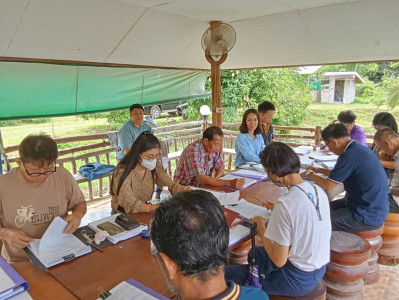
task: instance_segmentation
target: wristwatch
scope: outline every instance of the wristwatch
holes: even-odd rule
[[[305,174],[308,178],[311,173],[315,173],[313,170],[309,169],[307,170],[306,170]]]

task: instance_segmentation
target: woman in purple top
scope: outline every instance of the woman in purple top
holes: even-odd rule
[[[355,141],[359,144],[366,146],[367,146],[366,138],[366,134],[362,128],[355,124],[356,117],[358,117],[350,110],[346,110],[348,111],[344,111],[340,112],[337,118],[339,122],[343,124],[347,129],[350,135],[350,138]]]

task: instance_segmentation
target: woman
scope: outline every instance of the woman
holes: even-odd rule
[[[235,145],[236,158],[235,161],[234,166],[238,167],[248,162],[255,162],[259,163],[260,161],[259,155],[264,148],[264,141],[262,137],[262,131],[259,114],[257,110],[253,109],[249,109],[245,111],[242,122],[239,129],[241,134],[238,134]]]
[[[271,182],[278,186],[288,187],[289,193],[280,197],[275,204],[269,201],[264,202],[266,206],[273,211],[266,229],[264,220],[260,217],[255,217],[252,221],[257,223],[257,231],[262,240],[263,247],[256,247],[256,262],[259,268],[259,279],[263,290],[269,295],[277,295],[293,297],[303,296],[312,290],[324,276],[326,265],[329,261],[330,249],[331,225],[328,199],[324,191],[318,186],[305,181],[299,176],[300,164],[299,158],[290,147],[280,142],[273,142],[260,155],[262,164],[269,176]],[[238,284],[245,284],[249,275],[247,266],[233,265],[226,267],[226,279],[234,281]]]
[[[125,157],[120,162],[115,169],[112,176],[111,185],[111,193],[112,197],[111,204],[113,210],[122,212],[127,214],[145,212],[147,213],[154,212],[157,206],[145,203],[151,199],[154,191],[155,184],[160,187],[167,186],[172,194],[186,190],[186,188],[176,183],[169,177],[159,161],[160,157],[160,144],[158,139],[152,134],[146,131],[140,134]]]
[[[398,127],[395,119],[391,113],[385,112],[380,112],[375,115],[372,122],[374,129],[378,130],[386,128],[390,128],[396,133],[398,133]],[[388,155],[381,150],[373,143],[371,149],[376,153],[380,160],[380,161],[386,172],[390,183],[392,179],[395,171],[395,164],[393,156]]]
[[[346,110],[348,111],[344,111],[340,112],[337,118],[340,123],[344,125],[347,129],[350,135],[350,138],[355,141],[355,142],[364,146],[367,146],[366,137],[365,131],[359,126],[355,124],[355,121],[357,117],[351,110]]]

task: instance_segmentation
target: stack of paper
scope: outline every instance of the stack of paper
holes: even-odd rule
[[[334,161],[335,161],[339,158],[338,157],[337,155],[310,155],[309,157],[313,159],[317,162]]]
[[[311,165],[313,165],[311,164],[315,161],[306,156],[301,156],[300,159],[301,166],[306,168],[307,167]]]
[[[301,156],[309,154],[311,149],[307,148],[309,147],[304,146],[301,146],[297,147],[293,148],[293,149],[297,155]]]
[[[104,296],[108,300],[124,299],[151,300],[159,299],[163,300],[170,299],[152,290],[146,286],[131,278],[126,281],[122,282],[109,291],[110,296]],[[102,297],[97,299],[106,299]]]
[[[230,205],[234,205],[238,204],[239,196],[239,191],[237,191],[229,193],[222,192],[209,189],[202,188],[196,187],[190,187],[193,189],[198,190],[202,190],[207,191],[213,194],[219,201],[222,206]]]
[[[21,299],[33,299],[25,291],[29,289],[29,286],[25,279],[23,279],[17,271],[11,266],[0,256],[0,299],[9,299],[13,297],[15,299],[18,297]],[[20,296],[15,296],[19,294]]]
[[[241,190],[245,189],[250,186],[254,184],[260,180],[248,178],[245,178],[245,183],[242,189]],[[228,180],[241,179],[244,177],[232,175],[231,173],[220,178],[221,179]],[[226,186],[225,186],[227,188],[231,188]]]
[[[140,234],[144,229],[148,229],[147,225],[143,224],[142,223],[139,227],[129,230],[123,230],[123,232],[117,234],[112,236],[107,237],[107,238],[111,243],[115,244],[119,242],[130,238]],[[109,222],[119,227],[121,227],[115,222],[115,218],[120,214],[115,214],[108,217],[92,222],[88,224],[89,228],[90,228],[96,232],[100,230],[97,226],[102,223]]]
[[[237,225],[229,229],[229,247],[230,247],[238,243],[242,240],[250,236],[250,229],[241,225]]]
[[[74,258],[91,252],[91,247],[86,245],[73,235],[71,234],[63,234],[67,226],[67,222],[58,216],[57,216],[49,226],[41,239],[37,239],[29,244],[28,249],[36,256],[45,267],[49,267],[60,263],[74,259]]]
[[[268,177],[268,175],[264,172],[260,172],[256,170],[240,169],[230,174],[237,176],[249,178],[261,180],[267,179]]]

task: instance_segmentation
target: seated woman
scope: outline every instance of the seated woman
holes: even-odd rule
[[[395,119],[393,115],[387,112],[380,112],[375,115],[372,122],[374,129],[379,130],[383,129],[388,128],[392,129],[397,135],[398,131],[398,127]],[[388,155],[373,143],[371,148],[377,155],[388,176],[389,181],[390,183],[392,179],[395,171],[395,164],[393,156]]]
[[[245,111],[242,122],[239,129],[241,134],[238,134],[236,141],[235,146],[236,157],[234,165],[238,167],[248,162],[255,162],[259,163],[260,161],[259,155],[264,148],[264,141],[262,137],[262,131],[259,114],[257,110],[253,109],[249,109]]]
[[[367,146],[366,137],[365,131],[362,128],[355,124],[355,121],[357,117],[351,110],[346,110],[348,111],[344,111],[340,112],[337,118],[340,123],[344,125],[347,129],[351,139],[355,141],[355,142],[364,146]]]
[[[259,270],[259,279],[263,290],[269,295],[277,295],[293,297],[303,296],[315,288],[324,275],[330,256],[330,247],[331,227],[329,205],[326,193],[318,186],[303,180],[299,174],[300,166],[300,159],[290,147],[280,142],[273,142],[260,155],[262,164],[269,176],[271,182],[278,186],[286,186],[289,190],[288,194],[280,197],[275,204],[270,201],[265,201],[265,205],[273,211],[266,229],[264,220],[260,217],[255,217],[252,221],[257,223],[257,231],[262,240],[263,247],[256,247],[256,260]],[[226,267],[226,280],[232,280],[238,284],[245,284],[249,276],[249,265],[231,265]]]
[[[186,188],[173,181],[166,172],[159,161],[160,157],[160,142],[154,135],[147,131],[140,134],[129,151],[116,167],[113,173],[111,183],[111,193],[112,197],[111,204],[113,211],[120,211],[127,214],[131,213],[150,212],[154,212],[157,206],[145,203],[151,199],[154,191],[155,184],[160,187],[167,186],[172,194],[186,190]]]

